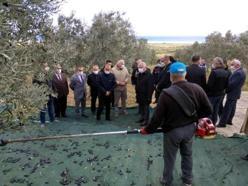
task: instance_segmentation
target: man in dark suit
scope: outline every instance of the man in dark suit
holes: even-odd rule
[[[90,88],[91,102],[91,110],[92,114],[95,114],[96,108],[96,102],[98,95],[98,87],[99,71],[99,66],[97,65],[93,65],[92,69],[92,73],[89,74],[87,80],[87,84],[88,84]]]
[[[156,91],[155,96],[157,102],[158,99],[160,94],[164,88],[166,88],[170,87],[171,83],[170,78],[170,73],[168,72],[170,67],[172,63],[171,59],[174,59],[169,57],[171,56],[166,56],[168,55],[164,56],[160,61],[164,63],[163,68],[158,76],[158,82],[156,87]]]
[[[192,58],[192,63],[194,63],[187,67],[187,72],[186,77],[187,81],[192,82],[190,83],[195,83],[202,87],[205,91],[206,89],[206,73],[205,69],[202,68],[198,65],[200,65],[201,57],[198,55],[194,55]]]
[[[61,117],[59,116],[66,117],[67,98],[67,96],[69,93],[69,89],[66,75],[63,73],[62,72],[62,68],[60,64],[57,64],[55,67],[55,72],[52,79],[52,87],[54,91],[57,95],[55,99],[54,97],[55,116],[56,117]]]
[[[115,77],[111,72],[111,65],[107,63],[108,64],[105,64],[103,71],[99,73],[98,86],[99,105],[98,109],[97,110],[97,120],[100,120],[101,118],[101,114],[105,105],[106,108],[106,120],[110,121],[111,120],[110,117],[111,104],[112,92],[113,92],[116,85],[116,82]]]
[[[214,125],[215,125],[218,119],[218,116],[220,105],[222,102],[228,83],[229,74],[228,71],[225,70],[225,66],[222,58],[218,57],[217,57],[213,59],[212,70],[209,77],[207,84],[207,94],[209,99],[211,103],[213,108],[213,112],[211,116],[212,121]]]
[[[140,125],[142,126],[147,124],[149,120],[149,107],[152,100],[152,96],[154,88],[153,85],[153,80],[152,75],[150,71],[146,66],[146,65],[143,61],[138,64],[138,70],[139,72],[137,76],[136,93],[137,91],[137,100],[139,107],[141,117],[140,118],[137,122],[137,123],[141,123]]]
[[[224,107],[223,112],[221,116],[219,124],[217,127],[226,127],[226,124],[233,125],[232,120],[235,114],[236,108],[236,104],[238,99],[240,99],[241,94],[241,90],[244,84],[246,79],[246,75],[242,67],[241,68],[241,63],[239,60],[235,59],[231,62],[230,67],[230,68],[232,72],[231,76],[229,78],[228,82],[227,91],[226,89],[227,95],[226,102]]]

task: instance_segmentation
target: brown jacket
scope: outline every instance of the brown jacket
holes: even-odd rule
[[[61,73],[61,79],[59,79],[59,76],[56,72],[53,76],[52,81],[52,87],[54,91],[55,92],[57,93],[57,97],[67,96],[69,94],[69,90],[68,85],[67,78],[65,74]]]
[[[127,68],[125,67],[121,70],[118,69],[117,66],[114,66],[112,69],[112,73],[114,74],[116,81],[117,85],[116,85],[115,89],[120,90],[125,90],[129,79],[129,74]],[[120,82],[125,83],[125,85],[121,85],[117,84]]]

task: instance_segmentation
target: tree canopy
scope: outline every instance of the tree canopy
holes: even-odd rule
[[[231,31],[227,31],[224,37],[221,33],[217,32],[212,33],[206,37],[206,41],[204,43],[200,43],[196,42],[191,46],[186,47],[182,49],[177,50],[175,56],[179,59],[186,62],[192,61],[191,60],[192,55],[196,54],[200,55],[205,59],[210,62],[211,62],[213,58],[217,56],[221,57],[226,60],[231,60],[234,58],[241,60],[241,61],[245,67],[248,67],[248,31],[244,32],[239,35],[232,34]]]
[[[41,80],[45,78],[42,70],[44,62],[48,63],[50,67],[57,63],[61,64],[68,74],[73,73],[75,66],[79,64],[83,65],[88,69],[94,64],[103,65],[106,59],[110,59],[114,62],[119,59],[123,59],[127,62],[127,66],[130,67],[135,58],[141,58],[149,64],[154,60],[155,52],[149,48],[146,41],[137,39],[129,21],[123,18],[123,14],[118,12],[100,13],[96,15],[93,20],[93,24],[90,26],[84,24],[72,14],[68,17],[60,15],[56,26],[53,25],[52,15],[57,12],[62,1],[58,0],[41,0],[31,1],[23,0],[19,1],[15,0],[9,0],[0,4],[0,108],[0,127],[14,126],[26,123],[30,118],[38,113],[41,108],[46,104],[50,90],[47,86],[34,84],[33,85],[32,80],[35,76]]]

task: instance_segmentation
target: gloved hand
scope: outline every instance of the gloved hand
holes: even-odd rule
[[[145,129],[144,127],[140,129],[140,134],[144,135],[148,135],[149,134]]]

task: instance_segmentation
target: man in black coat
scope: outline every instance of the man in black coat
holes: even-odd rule
[[[98,87],[99,71],[99,66],[97,65],[93,65],[92,69],[92,73],[88,75],[87,81],[87,85],[88,84],[90,88],[91,102],[91,110],[92,114],[95,114],[96,108],[96,102],[98,95]]]
[[[132,65],[132,66],[131,81],[132,85],[136,86],[137,82],[138,67],[138,63],[143,61],[140,59],[135,59],[135,61]]]
[[[152,75],[150,71],[147,67],[145,63],[143,61],[138,64],[138,70],[139,72],[137,76],[136,93],[137,91],[137,100],[139,107],[141,118],[136,122],[141,123],[141,125],[146,125],[149,119],[149,106],[152,100],[153,89],[153,80]]]
[[[99,73],[98,86],[99,108],[98,106],[97,113],[97,120],[100,120],[101,118],[101,114],[105,105],[106,108],[106,120],[110,121],[111,120],[110,117],[111,104],[112,92],[113,92],[116,85],[116,82],[115,77],[111,72],[111,65],[107,63],[108,64],[105,64],[103,71]]]
[[[161,59],[159,59],[158,58],[157,63],[154,68],[152,73],[153,79],[154,87],[156,87],[159,81],[160,74],[163,69],[165,65]]]
[[[224,107],[223,112],[221,116],[219,124],[217,127],[226,127],[226,123],[227,124],[233,125],[232,120],[235,114],[236,108],[237,100],[240,99],[241,94],[241,90],[244,84],[246,79],[246,75],[242,67],[241,68],[241,63],[239,60],[235,59],[231,62],[230,67],[230,68],[232,72],[231,76],[229,78],[228,82],[227,91],[226,89],[227,95],[226,102]]]
[[[192,145],[196,127],[195,124],[197,120],[203,117],[206,117],[211,114],[212,110],[211,105],[205,93],[201,87],[193,83],[190,83],[185,80],[186,66],[182,63],[176,62],[172,64],[170,69],[172,84],[183,91],[192,101],[195,105],[195,110],[197,113],[197,115],[187,116],[183,110],[174,98],[167,94],[166,89],[161,94],[159,98],[157,106],[151,119],[148,125],[140,130],[141,134],[149,134],[154,132],[157,128],[161,126],[164,133],[164,169],[163,176],[160,181],[162,185],[171,186],[173,179],[173,171],[176,159],[178,149],[180,149],[181,159],[182,176],[181,177],[184,185],[191,186],[193,177],[192,171],[193,167],[192,152]]]
[[[186,78],[189,82],[198,84],[200,86],[205,90],[206,90],[206,72],[204,68],[199,67],[201,59],[202,58],[198,55],[196,55],[192,57],[192,63],[191,65],[187,67],[187,71]]]
[[[164,88],[166,88],[170,87],[171,83],[170,78],[170,73],[168,72],[170,67],[172,63],[171,59],[170,61],[170,56],[165,56],[161,59],[161,63],[162,62],[164,63],[163,68],[160,73],[158,77],[158,82],[156,87],[156,91],[155,96],[157,102],[158,99],[160,94]]]
[[[213,109],[213,113],[211,117],[213,124],[215,125],[217,121],[218,117],[219,109],[225,94],[226,88],[227,88],[229,75],[228,71],[225,70],[225,66],[222,58],[218,57],[215,57],[213,61],[212,70],[209,77],[207,84],[207,94],[212,105]]]

